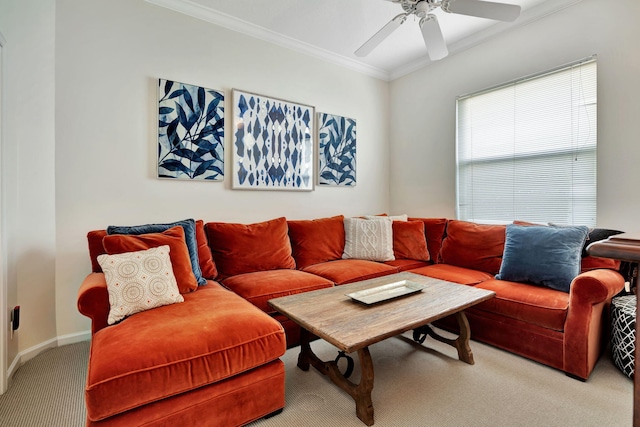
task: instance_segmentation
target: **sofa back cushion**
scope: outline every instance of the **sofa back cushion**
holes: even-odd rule
[[[199,285],[206,285],[206,279],[202,276],[202,272],[200,266],[198,254],[198,244],[196,238],[196,227],[195,220],[191,218],[170,223],[156,224],[158,223],[129,226],[107,226],[107,235],[117,234],[134,235],[139,235],[153,233],[161,233],[178,225],[183,228],[186,243],[189,253],[193,272]]]
[[[506,225],[486,225],[456,220],[449,220],[446,230],[446,236],[443,241],[440,256],[441,262],[455,266],[478,270],[497,275],[500,269],[505,241]]]
[[[195,228],[198,251],[198,259],[203,278],[212,280],[217,277],[218,273],[207,242],[207,237],[204,228],[204,222],[197,219]],[[107,234],[107,230],[94,230],[87,233],[88,245],[92,269],[93,273],[102,273],[101,267],[97,260],[98,256],[107,253],[103,245],[103,239]]]
[[[409,217],[409,221],[419,220],[423,222],[425,227],[425,233],[427,242],[427,246],[431,261],[435,263],[439,262],[439,256],[447,224],[449,219],[443,218],[415,218]]]
[[[302,269],[308,266],[324,262],[341,259],[344,249],[345,242],[344,217],[341,215],[333,217],[310,220],[292,220],[288,221],[288,232],[292,248],[292,254],[294,258],[298,269]]]
[[[103,244],[106,251],[109,255],[140,251],[161,246],[168,245],[170,250],[169,254],[173,270],[180,293],[187,293],[195,290],[198,286],[197,281],[192,269],[190,255],[186,244],[184,231],[181,226],[177,226],[160,233],[151,233],[139,235],[125,235],[121,234],[107,235],[103,238]]]
[[[408,259],[424,261],[429,261],[430,257],[425,236],[424,225],[423,221],[393,221],[392,227],[393,233],[393,245],[394,257],[397,259]]]
[[[202,276],[206,279],[214,280],[219,275],[211,253],[208,243],[203,220],[196,220],[196,236],[198,251],[198,255]]]
[[[291,244],[289,238],[286,218],[283,217],[259,223],[247,224],[216,222],[207,222],[205,226],[212,255],[219,274],[218,279],[222,279],[239,274],[279,269],[294,269],[296,265],[292,253]]]

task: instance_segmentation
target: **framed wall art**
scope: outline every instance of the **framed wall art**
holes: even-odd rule
[[[326,113],[318,113],[318,138],[319,142],[318,157],[318,184],[329,186],[356,186],[356,120]]]
[[[221,181],[224,177],[224,92],[169,80],[159,79],[158,94],[158,177],[189,180],[204,180]]]
[[[232,148],[233,177],[232,182],[232,189],[312,191],[314,187],[314,145],[315,107],[233,89],[233,116],[234,132]]]

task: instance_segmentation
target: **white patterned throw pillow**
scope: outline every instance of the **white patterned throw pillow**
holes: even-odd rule
[[[179,291],[169,256],[170,249],[168,245],[145,250],[112,255],[99,255],[97,259],[105,275],[109,296],[110,310],[107,324],[111,325],[121,320],[127,316],[153,308],[185,301]]]
[[[408,221],[408,216],[407,214],[404,214],[400,215],[364,215],[365,219],[370,219],[387,218],[391,219],[393,221],[404,221],[402,222]]]
[[[393,243],[392,220],[387,217],[381,217],[374,219],[348,218],[344,218],[345,237],[345,246],[342,259],[360,259],[376,261],[387,261],[394,260]]]

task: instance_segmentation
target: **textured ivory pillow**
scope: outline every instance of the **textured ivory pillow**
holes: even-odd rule
[[[388,218],[392,220],[393,221],[408,221],[408,216],[407,214],[403,214],[401,215],[397,215],[393,216],[387,215],[365,215],[364,218],[367,219],[371,219]]]
[[[110,309],[108,317],[108,324],[111,325],[121,320],[127,316],[153,308],[185,301],[179,291],[172,267],[169,254],[170,249],[168,245],[164,245],[146,250],[112,255],[103,254],[97,257],[98,261],[105,275],[109,297]]]
[[[177,226],[160,233],[152,233],[137,235],[123,235],[119,234],[107,235],[103,238],[103,245],[107,253],[111,255],[144,250],[165,245],[170,245],[170,257],[174,275],[175,275],[180,293],[187,293],[196,290],[198,286],[192,267],[187,247],[185,241],[185,235],[182,227]]]
[[[388,217],[381,217],[374,219],[348,218],[344,218],[345,237],[345,246],[342,259],[359,259],[377,261],[389,261],[394,260],[392,223],[393,221]]]

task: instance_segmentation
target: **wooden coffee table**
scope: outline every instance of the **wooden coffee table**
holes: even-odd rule
[[[297,366],[306,372],[311,364],[319,371],[352,396],[356,403],[356,415],[367,425],[374,425],[373,407],[371,397],[374,376],[373,365],[368,346],[410,330],[414,330],[414,339],[422,344],[427,335],[456,348],[460,360],[470,364],[475,363],[469,344],[470,334],[469,325],[463,310],[482,301],[488,300],[494,296],[494,292],[405,272],[374,279],[273,299],[268,302],[276,310],[301,326],[301,349]],[[394,299],[370,304],[359,302],[346,295],[355,293],[360,298],[361,291],[403,281],[425,287],[421,291]],[[460,328],[460,334],[456,340],[444,338],[433,331],[427,324],[450,315],[456,315]],[[310,332],[342,350],[335,361],[322,361],[312,351],[310,345]],[[356,352],[360,361],[361,378],[357,385],[348,379],[353,367],[353,360],[346,354]],[[347,358],[348,366],[344,374],[338,369],[338,359]]]

